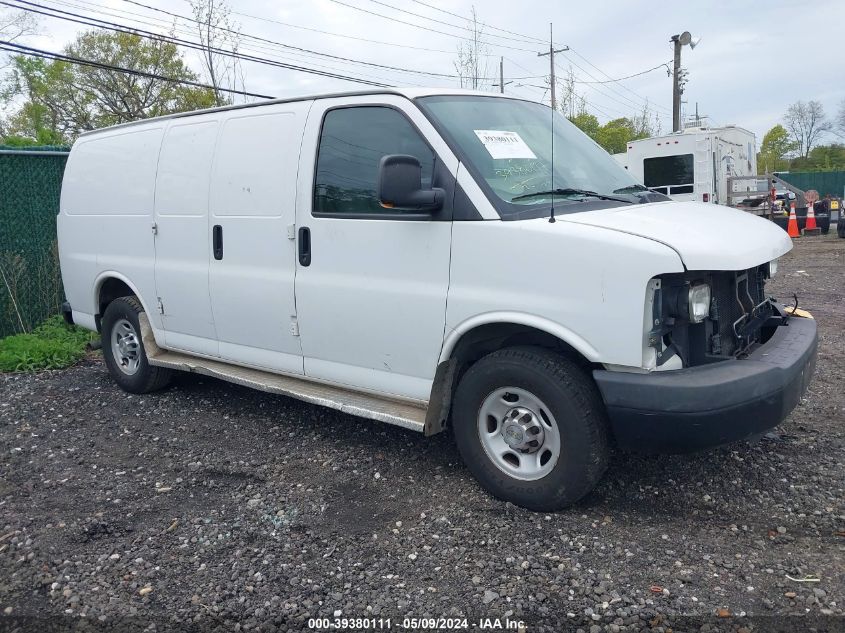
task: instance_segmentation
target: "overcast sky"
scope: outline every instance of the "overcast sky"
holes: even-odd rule
[[[508,1],[474,2],[489,50],[488,74],[497,75],[500,55],[504,57],[506,91],[549,103],[549,93],[543,89],[548,73],[548,57],[538,57],[536,52],[548,49],[549,22],[553,23],[556,46],[568,45],[572,51],[557,55],[558,73],[572,66],[579,82],[577,90],[600,121],[638,113],[646,102],[660,115],[663,132],[671,130],[672,84],[665,67],[631,79],[607,83],[587,83],[629,76],[672,60],[671,35],[688,30],[700,41],[694,50],[684,46],[682,63],[690,75],[684,96],[686,114],[693,114],[695,105],[716,124],[737,124],[756,132],[759,144],[765,131],[781,120],[789,104],[797,100],[819,99],[831,118],[845,99],[845,40],[840,32],[845,24],[845,0],[768,1],[764,2],[706,1],[661,2],[620,0],[599,2]],[[466,0],[228,0],[242,33],[336,56],[419,71],[455,75],[456,48],[466,35],[473,2]],[[244,52],[294,64],[395,85],[458,86],[457,78],[406,73],[309,54],[246,38],[241,46]],[[279,96],[361,87],[357,84],[249,62],[244,65],[247,91]],[[166,33],[174,18],[123,0],[41,0],[41,4]],[[27,42],[51,50],[60,50],[82,26],[41,17],[41,35]],[[188,0],[137,0],[147,5],[179,14],[190,15]],[[185,51],[192,68],[200,69],[195,52]],[[194,31],[191,23],[181,21],[177,28]]]

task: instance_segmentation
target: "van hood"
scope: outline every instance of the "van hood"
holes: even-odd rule
[[[635,204],[588,212],[558,215],[558,220],[622,232],[660,242],[676,251],[688,270],[738,270],[749,269],[777,258],[791,250],[793,244],[785,231],[771,221],[746,212],[720,205],[695,202],[672,202]]]

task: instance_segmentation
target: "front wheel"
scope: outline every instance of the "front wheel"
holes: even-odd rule
[[[101,324],[101,335],[103,356],[111,375],[122,389],[131,393],[143,394],[163,388],[169,383],[172,376],[172,370],[166,368],[151,366],[148,361],[141,336],[139,315],[144,309],[135,297],[120,297],[111,302],[104,312]]]
[[[452,415],[456,443],[467,466],[484,488],[499,498],[536,511],[554,511],[575,503],[594,488],[606,468],[608,459],[608,425],[602,400],[593,381],[577,364],[562,356],[541,348],[519,347],[497,351],[479,360],[463,376],[456,391]]]

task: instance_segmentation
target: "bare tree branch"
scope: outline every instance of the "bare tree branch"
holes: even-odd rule
[[[832,129],[832,123],[826,119],[822,104],[814,100],[807,102],[799,101],[790,105],[784,118],[786,126],[798,147],[799,155],[805,158],[809,156],[812,149],[818,142],[821,136]]]
[[[468,39],[459,44],[457,50],[457,59],[453,63],[460,80],[460,84],[462,88],[480,89],[487,80],[487,62],[490,52],[489,47],[482,41],[483,27],[478,20],[476,10],[473,4],[472,11],[472,18],[468,23],[471,32]]]
[[[235,89],[244,82],[244,73],[242,65],[237,58],[222,55],[214,51],[224,50],[237,53],[241,41],[240,26],[231,19],[231,10],[226,0],[189,0],[197,27],[197,31],[202,48],[201,59],[208,81],[214,88],[216,105],[224,105],[230,103],[230,99],[220,88]]]

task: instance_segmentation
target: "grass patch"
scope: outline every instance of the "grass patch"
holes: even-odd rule
[[[97,337],[96,333],[66,324],[61,316],[54,316],[49,318],[30,333],[13,335],[0,339],[0,372],[26,372],[64,368],[74,364],[84,357],[87,344]]]

